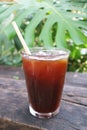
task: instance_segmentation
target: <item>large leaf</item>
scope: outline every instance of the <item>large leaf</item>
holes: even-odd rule
[[[35,29],[41,21],[42,20],[46,17],[46,12],[49,10],[41,10],[37,11],[37,12],[35,16],[32,20],[32,22],[30,22],[28,26],[26,28],[25,35],[25,39],[27,43],[30,43],[29,46],[33,46],[35,35],[34,37],[35,33]],[[39,15],[38,16],[38,14],[39,14]]]
[[[13,14],[14,14],[14,19],[17,23],[19,27],[23,23],[24,19],[28,18],[32,15],[31,19],[27,19],[29,20],[29,24],[25,25],[24,36],[27,43],[30,47],[34,46],[35,38],[38,37],[38,40],[42,42],[43,43],[45,47],[50,47],[54,45],[54,44],[58,47],[67,47],[67,34],[69,38],[73,43],[78,45],[81,44],[87,44],[87,35],[85,35],[84,30],[87,31],[87,5],[86,0],[54,0],[25,0],[19,0],[18,3],[10,4],[7,5],[7,7],[3,8],[2,3],[0,6],[0,13],[1,11],[0,20],[1,24],[0,28],[2,28],[2,24],[3,25],[7,26],[6,22],[3,21],[5,20]],[[11,35],[14,33],[12,27],[9,26],[7,33],[7,34]],[[41,27],[41,30],[37,37],[37,35],[35,35],[36,30],[38,29],[41,22],[43,23]],[[54,26],[54,25],[56,25],[55,29]]]

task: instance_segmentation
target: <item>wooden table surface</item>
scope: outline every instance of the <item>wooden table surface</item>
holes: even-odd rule
[[[31,115],[28,110],[28,103],[27,92],[24,78],[23,71],[22,67],[14,67],[0,66],[0,130],[39,130],[43,129],[50,130],[87,130],[87,73],[69,73],[69,71],[66,75],[66,79],[65,82],[64,89],[62,97],[61,105],[59,114],[49,119],[39,119]]]

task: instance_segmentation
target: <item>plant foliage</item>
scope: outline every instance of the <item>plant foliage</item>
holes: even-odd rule
[[[15,48],[16,48],[16,46],[13,40],[9,41],[7,37],[3,34],[1,35],[0,36],[0,64],[11,65],[20,65],[21,63],[21,59],[20,55]]]
[[[1,32],[4,30],[7,35],[11,38],[15,35],[15,33],[11,25],[11,21],[14,20],[15,20],[20,28],[22,24],[26,25],[24,27],[24,31],[22,28],[21,31],[22,31],[27,44],[31,47],[36,46],[35,41],[37,37],[38,39],[39,44],[44,46],[47,47],[55,46],[60,47],[67,47],[67,42],[70,41],[75,44],[79,45],[80,44],[86,44],[87,42],[87,35],[85,35],[84,30],[87,30],[87,5],[86,0],[73,0],[75,1],[69,0],[26,0],[18,0],[18,2],[14,3],[0,3],[0,28]],[[40,24],[41,26],[41,30],[40,28],[39,34],[36,33],[39,26]],[[8,27],[7,28],[7,29],[4,28]]]
[[[20,64],[21,60],[21,59],[17,50],[20,50],[22,47],[18,38],[11,24],[13,20],[15,20],[20,29],[21,32],[26,42],[29,47],[39,46],[43,46],[47,48],[49,47],[53,47],[54,46],[60,48],[67,48],[71,50],[71,52],[69,62],[69,71],[74,71],[76,70],[81,72],[83,71],[87,71],[87,51],[84,56],[81,52],[82,48],[87,48],[87,0],[25,0],[17,0],[17,2],[0,2],[0,53],[0,63],[4,63],[10,65]],[[8,39],[9,37],[10,41]]]

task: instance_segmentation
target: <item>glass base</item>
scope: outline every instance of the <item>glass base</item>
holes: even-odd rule
[[[50,118],[58,114],[59,113],[59,109],[61,108],[59,108],[53,112],[47,113],[42,113],[36,112],[29,104],[29,109],[31,114],[36,117],[41,118]]]

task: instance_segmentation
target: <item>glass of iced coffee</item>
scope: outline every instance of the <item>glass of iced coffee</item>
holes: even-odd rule
[[[31,55],[29,55],[24,52],[22,52],[22,56],[23,66],[25,77],[28,94],[29,102],[29,109],[31,114],[37,117],[42,118],[49,118],[55,115],[59,112],[61,98],[63,89],[65,76],[67,68],[69,53],[69,51],[65,49],[61,49],[53,48],[49,49],[39,48],[32,48],[31,51]]]

